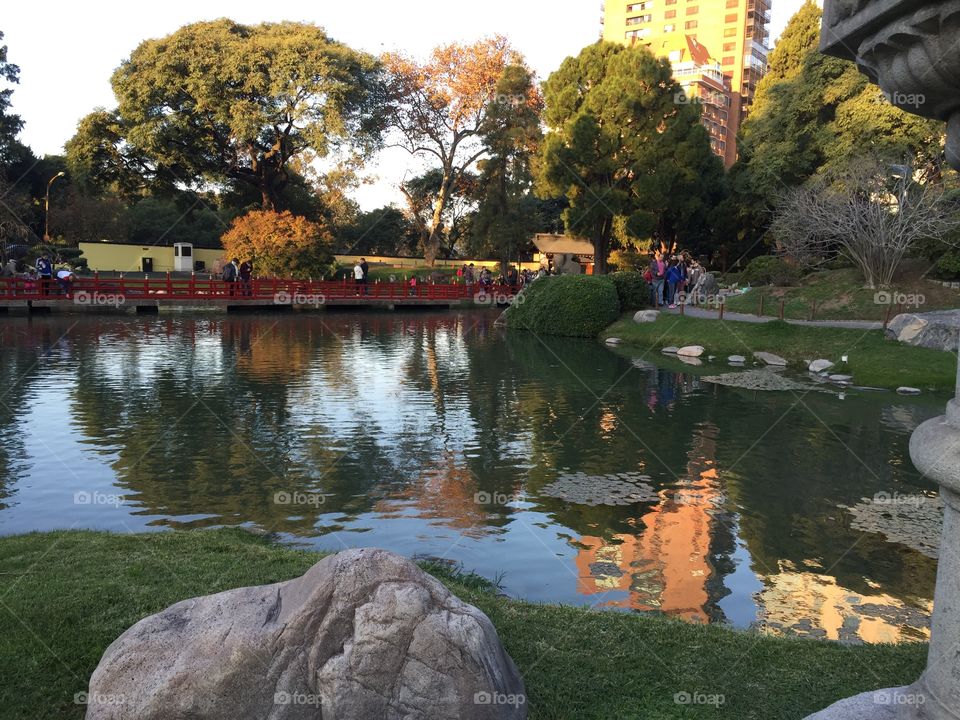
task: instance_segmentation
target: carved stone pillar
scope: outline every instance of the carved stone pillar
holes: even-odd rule
[[[824,14],[821,35],[821,52],[855,61],[862,72],[879,85],[891,103],[910,113],[947,122],[947,161],[960,171],[960,0],[944,0],[926,3],[915,0],[824,0]],[[939,558],[927,667],[920,679],[911,686],[875,691],[843,700],[807,720],[960,720],[960,399],[960,370],[955,398],[947,404],[946,415],[923,423],[910,438],[910,455],[916,467],[926,476],[938,482],[945,505],[945,518]]]

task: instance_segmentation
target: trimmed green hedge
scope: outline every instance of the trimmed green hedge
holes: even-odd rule
[[[617,292],[621,311],[636,310],[649,306],[651,297],[650,287],[644,279],[642,273],[633,271],[622,271],[613,273],[608,276],[614,284]]]
[[[504,321],[507,327],[528,330],[543,334],[576,337],[595,337],[619,317],[620,304],[615,283],[607,276],[563,275],[537,279],[520,294],[504,315]]]

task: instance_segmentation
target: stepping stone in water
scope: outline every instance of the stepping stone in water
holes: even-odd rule
[[[611,337],[606,339],[606,341],[605,341],[607,345],[620,345],[623,341],[619,338],[615,337]]]
[[[845,382],[849,383],[853,380],[853,376],[849,375],[839,374],[829,375],[829,380],[833,382]]]
[[[920,395],[922,391],[920,389],[904,386],[897,389],[897,393],[901,395],[906,395],[911,396]]]
[[[704,347],[696,345],[687,346],[677,349],[677,356],[696,358],[699,358],[705,351]]]
[[[737,363],[741,364],[746,362],[746,358],[741,355],[732,355],[728,357],[728,363]]]
[[[762,351],[753,353],[754,357],[768,365],[781,366],[787,366],[787,361],[783,358],[771,353]]]
[[[674,355],[678,353],[679,348],[672,346],[662,348],[661,352],[665,354],[672,354]]]
[[[818,359],[813,361],[809,364],[808,369],[810,372],[819,373],[829,370],[834,367],[834,363],[825,359]]]

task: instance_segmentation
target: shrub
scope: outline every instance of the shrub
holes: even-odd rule
[[[948,250],[936,261],[934,275],[939,278],[947,280],[955,280],[960,278],[960,252],[954,249]]]
[[[537,279],[523,291],[503,316],[507,327],[528,330],[538,333],[572,337],[594,337],[617,319],[620,309],[616,287],[609,277],[600,276],[567,275]]]
[[[650,288],[640,272],[623,271],[613,273],[608,276],[616,288],[621,311],[636,310],[648,306],[650,302],[651,293]]]
[[[755,285],[771,285],[780,286],[793,285],[798,282],[800,274],[796,267],[775,256],[760,256],[752,260],[740,275],[740,282]]]
[[[226,258],[253,259],[255,274],[262,277],[307,278],[320,279],[334,274],[336,265],[332,250],[332,236],[324,225],[309,220],[286,211],[280,213],[271,211],[255,210],[233,220],[230,229],[221,237]]]

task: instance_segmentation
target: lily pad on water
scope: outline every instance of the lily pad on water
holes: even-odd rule
[[[853,516],[851,527],[857,530],[882,534],[891,542],[904,545],[934,559],[938,558],[940,540],[943,524],[944,502],[938,497],[930,497],[920,494],[877,500],[864,498],[863,501],[851,507],[842,506]]]
[[[808,391],[813,385],[796,381],[765,369],[759,369],[740,372],[732,372],[702,377],[701,381],[732,387],[754,390],[777,391]]]
[[[599,505],[617,506],[645,502],[656,502],[661,499],[649,482],[651,477],[636,472],[599,475],[588,475],[582,472],[561,475],[553,482],[542,488],[539,494],[568,501],[574,503],[594,506]]]

